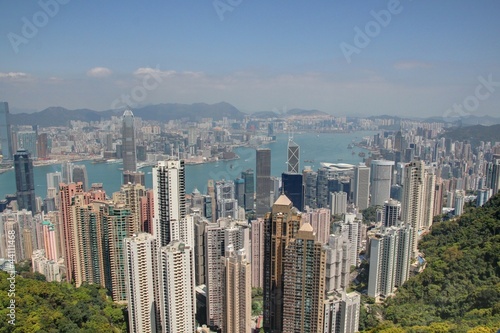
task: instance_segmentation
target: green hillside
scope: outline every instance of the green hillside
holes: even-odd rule
[[[420,244],[420,249],[425,253],[428,264],[424,272],[410,280],[398,291],[396,296],[385,303],[382,313],[384,321],[369,332],[497,332],[500,328],[500,195],[496,195],[483,207],[470,209],[458,219],[434,224],[431,233],[424,237]]]
[[[127,332],[122,308],[116,305],[106,297],[106,290],[94,285],[85,285],[77,289],[68,283],[43,282],[44,276],[36,273],[30,274],[17,275],[15,281],[15,321],[14,325],[8,322],[10,298],[8,294],[10,285],[9,276],[6,272],[0,272],[0,333],[7,332],[26,332],[49,333],[64,332],[71,333],[86,332],[90,333],[97,332]]]

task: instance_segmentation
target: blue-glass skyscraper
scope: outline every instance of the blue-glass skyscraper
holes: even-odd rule
[[[283,194],[285,194],[299,211],[303,211],[304,207],[304,194],[303,179],[303,175],[299,173],[292,173],[286,172],[282,174],[282,178]]]
[[[25,209],[32,212],[32,215],[36,213],[35,191],[34,180],[33,165],[31,157],[28,151],[23,149],[19,149],[14,156],[14,162],[17,194],[17,201],[19,210]]]

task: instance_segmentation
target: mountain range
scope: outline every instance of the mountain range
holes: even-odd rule
[[[199,103],[190,104],[166,103],[143,106],[132,109],[134,115],[148,121],[155,121],[164,122],[179,119],[187,119],[191,121],[197,121],[203,118],[211,118],[215,120],[220,120],[224,117],[240,120],[249,115],[255,119],[325,116],[330,114],[316,109],[308,110],[296,108],[281,112],[279,111],[262,111],[251,113],[244,113],[234,106],[226,102],[220,102],[215,104]],[[68,126],[70,121],[81,121],[88,122],[109,119],[113,116],[121,116],[124,110],[113,110],[97,111],[89,109],[82,109],[70,110],[63,107],[50,107],[38,112],[28,113],[11,113],[11,123],[14,125],[38,125],[42,127],[57,126]],[[457,119],[453,122],[447,124],[451,127],[461,127],[471,125],[487,125],[500,124],[500,118],[488,116],[476,116],[472,115]],[[395,116],[383,115],[367,117],[370,119],[378,118],[399,120],[403,118]],[[443,117],[433,117],[425,119],[414,119],[426,122],[443,122]],[[358,117],[352,116],[347,116],[348,121],[352,121]]]
[[[242,112],[232,105],[224,102],[214,104],[199,103],[189,104],[167,103],[146,106],[132,109],[135,116],[144,119],[142,120],[165,122],[178,119],[187,119],[191,121],[198,121],[204,118],[211,118],[215,120],[220,120],[224,117],[241,120],[248,114]],[[81,109],[71,110],[61,107],[50,107],[39,112],[11,114],[11,121],[12,125],[38,125],[42,127],[59,126],[67,126],[70,121],[82,121],[87,122],[98,121],[109,119],[113,116],[121,116],[124,110],[114,110],[98,111],[87,109]],[[292,109],[281,114],[271,111],[265,111],[252,114],[253,118],[275,118],[309,116],[323,116],[328,114],[322,111],[314,110]]]

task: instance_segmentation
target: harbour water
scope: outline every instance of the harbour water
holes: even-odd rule
[[[362,137],[371,135],[375,132],[353,132],[351,133],[298,133],[294,135],[294,140],[300,147],[300,169],[308,165],[314,170],[320,168],[320,162],[338,162],[356,164],[362,161],[362,157],[357,156],[359,152],[367,152],[366,150],[356,147],[348,149],[350,143],[360,141]],[[205,193],[208,179],[220,180],[219,179],[233,180],[241,175],[241,172],[250,168],[255,169],[255,148],[241,147],[234,150],[240,158],[236,160],[224,161],[195,165],[186,165],[186,192],[191,193],[195,187],[201,192]],[[122,181],[120,168],[122,167],[121,163],[102,163],[94,164],[90,161],[82,161],[74,163],[86,165],[89,182],[89,187],[93,183],[103,183],[104,188],[109,196],[114,192],[119,190]],[[276,141],[263,146],[271,149],[271,171],[273,176],[280,176],[286,169],[288,134],[278,134]],[[60,171],[62,167],[58,164],[34,167],[35,192],[37,196],[45,197],[47,190],[46,173]],[[0,198],[4,198],[6,194],[16,194],[14,170],[0,174]],[[152,188],[151,166],[140,170],[146,173],[145,177],[146,187]]]

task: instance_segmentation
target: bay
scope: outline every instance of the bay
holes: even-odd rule
[[[300,169],[307,165],[311,166],[314,171],[320,167],[320,162],[338,162],[356,164],[364,159],[358,156],[358,152],[368,152],[355,146],[352,150],[347,148],[350,143],[360,141],[362,137],[375,134],[371,132],[331,133],[294,133],[294,140],[300,147]],[[222,179],[231,180],[241,176],[241,172],[250,168],[255,170],[255,149],[248,147],[238,147],[233,150],[240,158],[236,160],[224,161],[195,165],[186,165],[186,192],[191,193],[196,187],[200,192],[205,193],[208,179],[218,180]],[[119,190],[122,181],[121,170],[121,163],[108,164],[104,163],[94,164],[90,161],[81,161],[74,164],[82,164],[86,166],[89,179],[89,186],[93,183],[102,183],[108,196]],[[271,175],[278,177],[286,170],[288,134],[277,134],[276,141],[261,146],[271,148]],[[50,172],[62,171],[60,164],[34,167],[35,192],[37,196],[45,197],[47,190],[46,174]],[[4,198],[6,194],[16,194],[14,170],[0,174],[0,198]],[[146,187],[152,188],[151,166],[140,170],[146,173],[145,177]]]

